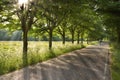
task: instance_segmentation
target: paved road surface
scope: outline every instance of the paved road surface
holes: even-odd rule
[[[4,75],[0,76],[0,80],[110,80],[110,75],[108,61],[108,48],[109,48],[107,44],[103,44],[103,45],[90,46],[81,50],[77,50],[64,55],[60,56],[57,58],[52,59],[44,62],[43,63],[39,63],[33,66],[30,66],[26,68]]]

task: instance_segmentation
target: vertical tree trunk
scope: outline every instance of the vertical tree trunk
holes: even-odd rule
[[[27,54],[27,49],[28,51],[27,47],[28,49],[28,44],[27,35],[28,31],[23,31],[23,54]]]
[[[51,28],[49,31],[49,47],[50,51],[52,47],[52,34],[53,30]]]
[[[87,44],[89,44],[89,40],[87,36]]]
[[[65,31],[63,31],[63,37],[62,35],[63,40],[63,44],[65,44]]]
[[[81,45],[83,45],[83,31],[81,34]]]
[[[28,42],[27,37],[28,31],[25,31],[24,29],[23,34],[23,64],[24,68],[26,66],[28,66],[28,60],[27,56],[28,46]]]
[[[28,31],[25,30],[23,31],[23,55],[22,58],[23,58],[23,67],[25,67],[28,66],[28,57],[27,57],[27,52],[28,52],[28,38],[27,39]],[[26,77],[26,76],[23,76]],[[25,75],[27,75],[25,74]]]
[[[77,36],[77,44],[79,44],[80,37],[80,33],[78,31]]]
[[[74,44],[74,31],[72,34],[72,44]]]

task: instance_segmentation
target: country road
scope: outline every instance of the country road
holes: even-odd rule
[[[99,45],[89,46],[86,48],[79,50],[74,51],[58,57],[41,63],[35,64],[37,65],[30,66],[20,70],[4,75],[0,76],[0,80],[111,80],[110,74],[109,61],[109,47],[107,43],[103,43],[105,44]]]

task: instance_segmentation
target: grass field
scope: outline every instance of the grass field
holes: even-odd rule
[[[71,42],[66,42],[66,45],[63,45],[62,42],[53,42],[53,47],[51,51],[48,48],[48,42],[29,42],[28,49],[28,63],[29,65],[36,64],[36,63],[41,62],[47,60],[51,58],[53,58],[60,55],[65,53],[68,52],[78,49],[85,47],[86,46],[82,46],[75,44],[71,44]],[[4,42],[0,42],[0,75],[16,70],[21,68],[25,66],[23,66],[22,53],[22,42],[8,42],[2,41]]]
[[[116,44],[113,44],[112,47],[112,63],[111,67],[112,75],[112,80],[120,80],[120,47],[117,47],[120,45]]]

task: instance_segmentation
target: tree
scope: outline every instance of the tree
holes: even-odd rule
[[[52,47],[52,42],[53,32],[56,27],[58,27],[59,24],[60,26],[60,24],[66,15],[67,13],[67,11],[65,11],[63,12],[64,7],[63,7],[62,3],[61,3],[57,1],[54,1],[48,0],[46,1],[41,1],[40,3],[40,7],[42,10],[42,14],[46,20],[45,25],[44,27],[46,27],[43,29],[47,30],[47,31],[49,35],[49,49],[53,48]]]
[[[62,38],[63,44],[65,44],[65,40],[66,42],[65,38],[67,30],[67,21],[66,20],[62,21],[62,22],[60,26],[58,26],[57,31],[61,36]]]
[[[120,2],[119,0],[103,0],[99,1],[97,0],[92,2],[96,5],[96,11],[105,16],[103,17],[106,19],[103,19],[106,26],[108,26],[107,30],[108,28],[112,28],[113,29],[113,33],[114,31],[117,36],[117,42],[120,43],[120,26],[119,28],[120,24],[119,21],[120,23],[120,8],[119,10],[120,6],[119,8]]]
[[[17,14],[21,23],[21,28],[23,32],[23,53],[26,54],[27,54],[27,53],[28,47],[27,49],[28,45],[28,31],[31,29],[32,25],[33,24],[34,24],[36,20],[34,20],[36,12],[36,7],[35,6],[37,3],[37,1],[31,1],[33,2],[25,3],[19,3],[18,2],[19,6],[17,10]]]

